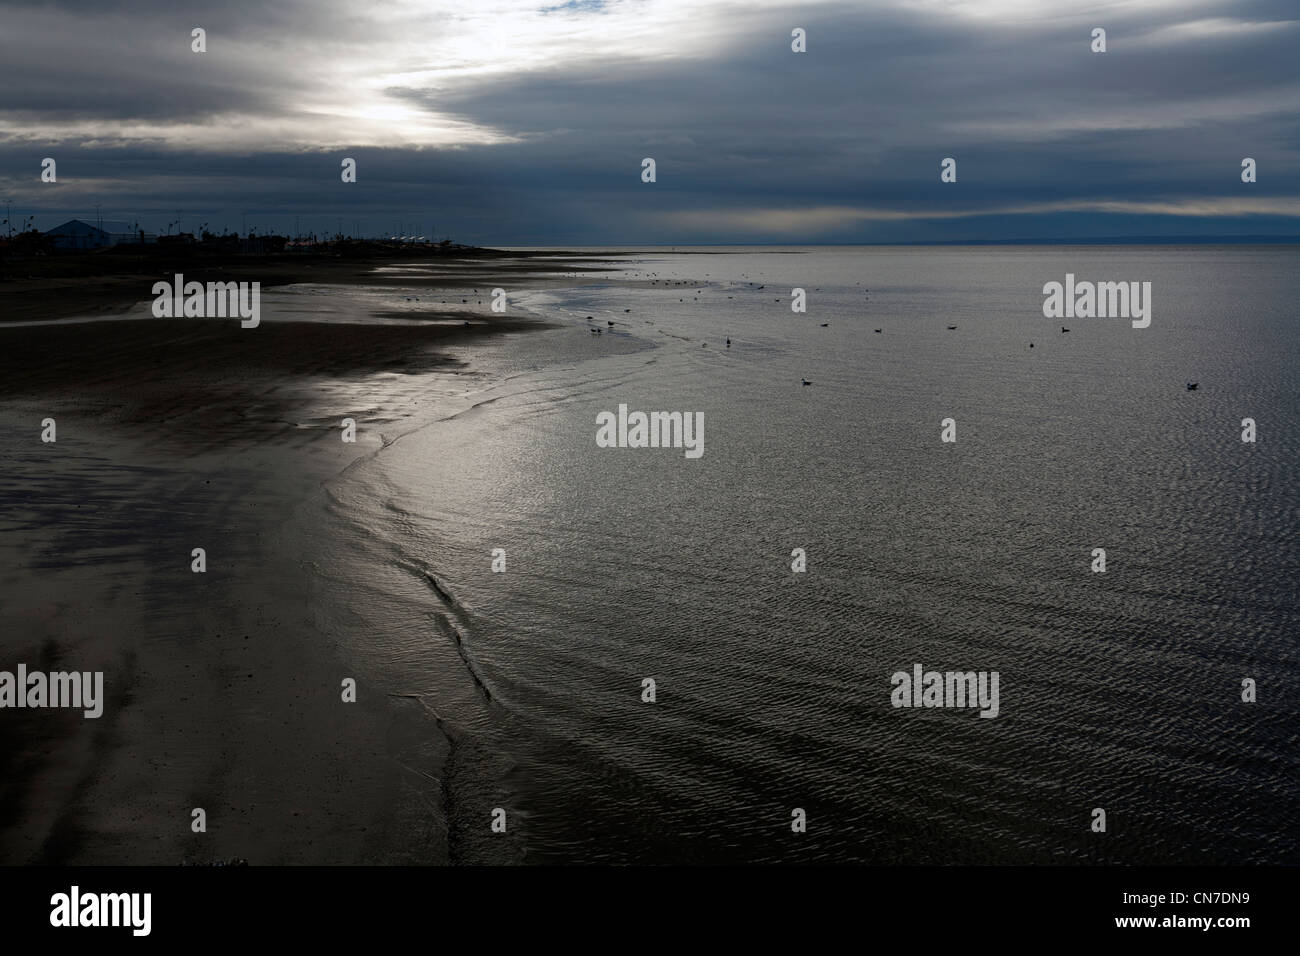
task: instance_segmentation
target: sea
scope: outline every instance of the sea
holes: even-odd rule
[[[458,374],[392,375],[394,403],[357,422],[375,445],[293,514],[294,540],[313,572],[321,636],[343,648],[367,686],[419,704],[448,744],[443,776],[429,783],[429,812],[444,816],[453,863],[1300,864],[1300,476],[1300,250],[1293,246],[665,247],[556,253],[554,274],[507,283],[508,309],[546,321],[548,328],[452,348]],[[1150,282],[1151,325],[1136,329],[1128,318],[1046,318],[1044,284],[1074,282]],[[925,670],[999,674],[998,716],[967,707],[895,707],[893,674]],[[671,447],[601,447],[597,421],[620,408],[703,416],[702,455]],[[315,290],[292,288],[282,295],[309,306]]]

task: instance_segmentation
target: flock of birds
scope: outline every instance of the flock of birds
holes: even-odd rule
[[[1189,382],[1185,385],[1188,391],[1198,390],[1199,382]],[[765,289],[765,284],[757,284],[751,281],[748,285],[755,286],[754,291],[761,291]],[[593,326],[590,331],[594,335],[602,334],[604,329]],[[801,386],[810,386],[814,383],[806,378],[801,378]],[[692,301],[698,301],[699,295],[703,293],[704,289],[697,289]],[[675,280],[674,284],[681,285],[691,285],[684,280]],[[958,330],[958,325],[949,325],[945,327],[949,331]],[[1070,328],[1061,326],[1061,334],[1066,334],[1070,332]],[[873,333],[878,334],[883,334],[883,328],[874,328]],[[821,322],[820,328],[829,328],[830,322]],[[731,340],[728,336],[725,340],[727,349],[731,347]],[[1031,341],[1027,344],[1030,349],[1035,348],[1035,343]],[[615,321],[608,320],[608,327],[614,327]],[[589,321],[595,321],[593,316],[589,315],[585,318]],[[657,285],[659,280],[654,278],[650,283]],[[630,313],[632,309],[625,309],[624,313]],[[773,300],[777,302],[783,301],[778,297]],[[669,280],[664,279],[665,286],[669,284]],[[684,297],[680,297],[678,302],[684,302]],[[869,293],[870,289],[864,289],[864,294]],[[728,295],[727,299],[734,299],[733,295]],[[702,343],[702,347],[707,347],[707,343]],[[656,272],[647,275],[657,276]],[[819,287],[813,291],[820,291]]]

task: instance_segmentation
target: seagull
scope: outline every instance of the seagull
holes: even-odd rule
[[[1065,327],[1062,327],[1061,330],[1062,333],[1067,333],[1071,330]]]
[[[804,386],[809,386],[812,384],[809,380],[805,379],[801,379],[803,387]]]
[[[728,337],[726,340],[726,347],[730,348],[731,344],[731,341]]]
[[[957,326],[947,326],[948,331],[949,330],[953,330],[957,329]]]
[[[828,327],[829,325],[829,323],[821,323],[821,326],[819,327]]]

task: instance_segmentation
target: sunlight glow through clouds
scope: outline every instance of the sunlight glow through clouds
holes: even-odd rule
[[[1097,0],[1093,2],[1070,2],[1066,0],[896,0],[892,5],[939,14],[946,14],[976,21],[999,21],[1017,23],[1048,20],[1076,21],[1081,20],[1097,21],[1096,25],[1102,26],[1101,18],[1119,18],[1129,15],[1171,10],[1183,12],[1203,6],[1213,5],[1214,0]]]
[[[0,142],[62,142],[103,147],[146,143],[161,147],[238,153],[270,149],[332,149],[342,147],[445,147],[512,142],[516,139],[492,127],[437,111],[438,92],[525,73],[560,69],[591,62],[628,62],[702,56],[726,42],[736,12],[787,5],[773,0],[698,5],[694,0],[607,0],[602,4],[564,4],[507,0],[461,3],[400,0],[358,9],[319,7],[319,19],[288,43],[300,56],[284,57],[285,38],[256,32],[234,35],[211,32],[207,54],[190,54],[188,37],[177,37],[176,47],[152,65],[147,58],[134,60],[137,67],[153,71],[162,87],[169,72],[201,67],[187,58],[202,55],[233,70],[225,80],[232,90],[256,89],[261,101],[254,107],[196,118],[133,118],[112,122],[91,117],[46,119],[12,114],[6,116]],[[39,12],[55,24],[62,11]]]
[[[1133,46],[1168,44],[1207,39],[1229,39],[1252,38],[1272,32],[1284,31],[1300,26],[1300,21],[1293,20],[1281,21],[1252,21],[1224,18],[1207,18],[1162,27],[1144,36],[1133,38]]]
[[[695,209],[666,212],[654,217],[661,224],[684,229],[724,228],[752,236],[814,236],[866,222],[901,222],[925,220],[953,220],[987,216],[1026,215],[1083,212],[1185,216],[1212,216],[1257,215],[1300,217],[1300,198],[1189,197],[1182,199],[1146,201],[1114,200],[1085,200],[1006,205],[982,208],[921,211],[843,206],[830,206],[778,209]]]
[[[792,4],[787,0],[751,0],[702,3],[697,0],[471,0],[400,0],[358,7],[336,0],[280,8],[265,26],[250,22],[242,31],[212,30],[207,61],[196,62],[184,35],[165,41],[160,26],[135,49],[120,50],[146,89],[166,89],[169,77],[212,76],[214,89],[229,91],[231,106],[183,117],[162,109],[111,119],[62,111],[46,117],[0,110],[0,142],[44,142],[109,147],[147,144],[156,148],[238,153],[356,147],[447,148],[520,142],[521,135],[492,127],[491,122],[439,108],[454,95],[542,76],[589,70],[614,76],[637,63],[722,58],[765,13],[772,22],[774,49],[784,44],[783,21],[834,9],[836,5]],[[1175,6],[1194,15],[1204,3],[1166,0],[1129,0],[1073,5],[1053,0],[880,0],[867,9],[903,11],[909,16],[969,19],[973,29],[993,29],[1002,18],[1060,19],[1117,17]],[[1145,128],[1179,123],[1175,110],[1154,118],[1138,108],[1126,116],[1025,117],[989,125],[989,116],[971,123],[979,129],[953,131],[1034,139],[1087,129]],[[1228,35],[1255,35],[1294,26],[1290,23],[1246,23],[1221,17],[1205,17],[1129,38],[1131,43],[1161,44]],[[24,14],[39,19],[49,36],[74,27],[90,36],[110,34],[111,14],[70,19],[67,10],[44,8]]]
[[[1300,82],[1275,89],[1230,95],[1189,98],[1176,104],[1137,105],[1114,108],[1081,109],[1065,114],[1045,109],[1007,120],[982,117],[973,121],[951,122],[944,127],[954,134],[970,138],[1027,141],[1047,140],[1091,132],[1114,131],[1172,130],[1206,124],[1235,122],[1250,117],[1290,112],[1300,97]]]
[[[1071,217],[1077,213],[1137,217],[1297,218],[1299,201],[1277,194],[1294,186],[1293,118],[1300,91],[1288,46],[1297,26],[1274,0],[608,0],[385,0],[290,0],[212,8],[206,54],[191,52],[188,21],[156,15],[169,0],[132,0],[134,12],[85,0],[53,0],[6,10],[6,31],[25,40],[12,44],[2,69],[25,94],[0,105],[0,149],[43,156],[68,147],[92,150],[97,196],[131,192],[123,170],[140,170],[137,189],[245,197],[258,186],[238,179],[205,190],[184,180],[188,167],[240,166],[225,159],[252,157],[277,175],[274,203],[313,205],[338,178],[338,157],[384,149],[385,204],[437,205],[469,231],[483,227],[483,195],[509,209],[519,235],[550,235],[557,217],[594,232],[659,227],[663,236],[749,236],[759,240],[883,233],[897,223],[909,233],[937,234],[976,217]],[[981,197],[972,202],[964,184],[934,196],[937,169],[913,167],[913,156],[970,156]],[[1256,157],[1266,176],[1229,197],[1243,156]],[[638,165],[645,154],[659,157],[661,182],[652,190],[641,184]],[[1090,29],[1107,27],[1113,52],[1099,58],[1087,49]],[[1201,141],[1214,163],[1190,164],[1174,150]],[[795,25],[808,28],[808,55],[792,54],[788,34]],[[64,197],[83,187],[70,167]],[[1024,203],[1027,194],[1071,199]]]

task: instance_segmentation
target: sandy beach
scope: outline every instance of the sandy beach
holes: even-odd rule
[[[339,285],[416,286],[430,291],[462,285],[467,278],[485,283],[494,278],[504,282],[524,276],[535,282],[539,271],[560,271],[574,268],[574,259],[549,254],[546,261],[531,261],[526,253],[511,254],[489,249],[466,249],[461,255],[445,254],[437,258],[420,260],[414,252],[390,256],[254,255],[188,253],[133,255],[112,250],[93,255],[37,257],[5,263],[5,272],[0,273],[0,323],[38,321],[68,317],[127,314],[137,304],[149,298],[153,281],[171,281],[177,272],[202,282],[259,282],[264,289],[300,283]],[[588,262],[585,271],[598,271],[604,267]]]
[[[104,672],[106,703],[100,719],[84,719],[79,711],[16,711],[6,717],[0,742],[0,859],[9,864],[208,863],[241,859],[253,864],[447,863],[447,832],[438,807],[443,740],[426,711],[360,680],[356,703],[342,702],[342,680],[358,676],[314,626],[309,556],[295,552],[281,530],[298,503],[355,459],[381,446],[385,424],[418,412],[419,392],[393,387],[394,377],[460,371],[444,349],[546,324],[468,304],[460,311],[432,304],[399,324],[295,321],[270,320],[251,332],[228,320],[151,320],[134,287],[69,288],[47,302],[31,290],[4,299],[3,317],[51,318],[84,309],[92,298],[132,316],[100,322],[0,328],[0,416],[6,463],[0,483],[3,665]],[[325,272],[328,279],[418,285],[420,278],[376,276],[351,264]],[[490,282],[485,263],[474,263],[460,279],[428,278],[426,288]],[[339,441],[344,416],[360,425],[356,445]],[[41,442],[41,421],[56,419],[57,442]],[[206,572],[191,571],[192,548],[206,549]],[[206,833],[192,831],[194,809],[205,810]],[[396,393],[412,408],[395,408]]]

